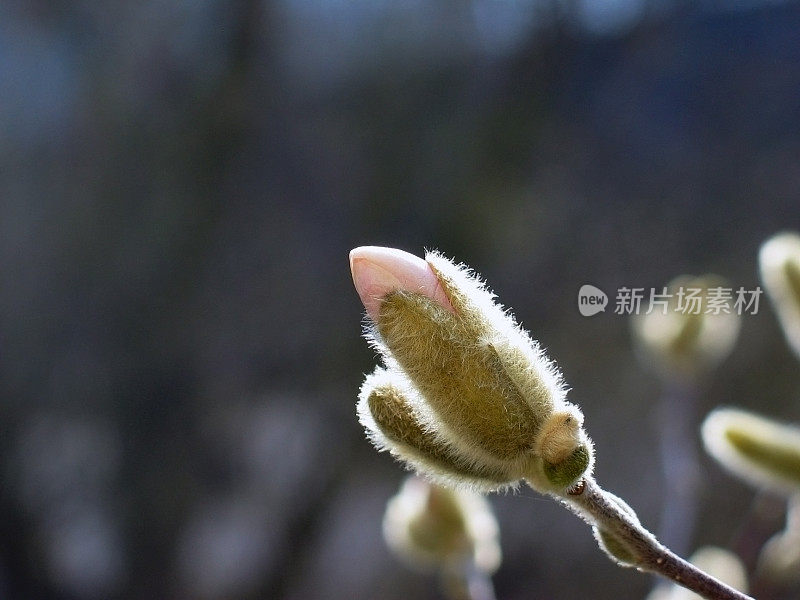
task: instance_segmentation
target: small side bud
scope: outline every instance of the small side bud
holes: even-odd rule
[[[775,310],[787,340],[797,356],[800,357],[800,235],[794,232],[785,232],[773,236],[763,244],[759,253],[759,262],[761,278]]]
[[[725,408],[712,411],[706,418],[702,426],[702,436],[706,450],[732,473],[756,486],[790,494],[800,492],[800,429],[768,419],[743,410]]]
[[[501,556],[497,523],[489,505],[483,497],[467,490],[448,489],[415,477],[409,477],[395,496],[388,503],[383,526],[384,536],[389,547],[403,560],[412,566],[423,570],[440,569],[468,561],[472,567],[489,576],[499,567]]]
[[[740,328],[740,317],[729,308],[717,307],[712,304],[715,294],[730,290],[724,279],[714,275],[705,275],[701,277],[681,276],[667,284],[667,292],[670,296],[666,308],[655,308],[648,314],[633,315],[632,328],[642,362],[661,376],[667,378],[694,379],[710,371],[726,358],[735,344]]]
[[[591,452],[587,445],[582,445],[572,451],[571,455],[556,463],[552,463],[545,461],[543,467],[545,476],[552,485],[559,489],[565,489],[570,487],[581,477],[585,474],[590,467],[591,463]]]
[[[635,567],[640,563],[640,559],[637,555],[634,549],[624,542],[611,532],[596,525],[593,528],[593,534],[599,546],[608,556],[612,561],[623,567]],[[638,524],[638,517],[633,509],[624,501],[615,495],[609,494],[610,499],[623,511],[629,515]]]
[[[597,526],[593,526],[593,534],[599,546],[608,556],[612,561],[623,567],[635,567],[637,564],[637,559],[633,552],[627,546],[611,533]]]
[[[552,414],[548,421],[544,423],[539,433],[536,445],[543,459],[550,464],[559,464],[568,458],[582,443],[582,435],[583,415],[576,411],[559,411]]]

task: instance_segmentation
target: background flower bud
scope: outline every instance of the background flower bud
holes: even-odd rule
[[[584,443],[576,448],[561,460],[556,462],[543,461],[543,470],[548,482],[558,489],[565,489],[569,487],[579,479],[589,469],[592,460],[591,455],[591,447],[588,443]]]
[[[800,429],[771,420],[743,410],[725,408],[712,411],[706,418],[702,427],[702,436],[707,451],[732,473],[757,486],[791,494],[800,491]]]
[[[786,526],[784,530],[777,533],[767,541],[761,550],[758,561],[757,571],[760,576],[777,586],[789,586],[800,583],[800,493],[789,499],[787,511]]]
[[[795,353],[800,357],[800,235],[793,232],[785,232],[774,236],[763,244],[759,253],[760,274],[767,293],[777,314],[786,338]]]
[[[416,477],[408,477],[397,494],[389,501],[385,515],[383,529],[388,546],[402,559],[411,565],[423,569],[440,568],[448,563],[458,564],[465,560],[469,560],[474,568],[487,575],[493,573],[499,566],[501,558],[498,526],[488,502],[480,495],[467,490],[450,489],[433,484]]]
[[[735,344],[740,328],[740,317],[733,308],[731,299],[730,312],[709,313],[709,289],[729,287],[723,279],[715,275],[705,275],[700,277],[681,276],[671,281],[667,286],[667,292],[672,295],[669,299],[666,313],[660,308],[655,308],[648,314],[643,313],[632,316],[632,329],[641,361],[661,376],[670,378],[693,379],[711,370],[726,358]],[[682,290],[700,289],[697,311],[678,311],[678,291]],[[683,302],[689,302],[684,295]]]

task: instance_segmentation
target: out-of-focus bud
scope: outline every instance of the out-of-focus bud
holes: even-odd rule
[[[757,569],[758,574],[776,586],[791,586],[800,582],[800,495],[796,495],[789,499],[786,522],[786,528],[772,537],[763,547],[760,553]]]
[[[762,245],[759,256],[761,278],[777,314],[786,338],[795,353],[800,357],[800,235],[793,232],[785,232],[773,236]]]
[[[360,394],[359,416],[378,448],[387,448],[421,472],[447,483],[476,483],[485,490],[511,485],[524,478],[539,491],[564,491],[592,469],[593,448],[583,429],[583,417],[579,409],[568,402],[560,374],[535,343],[497,303],[477,277],[436,253],[427,253],[426,262],[403,251],[363,246],[350,252],[353,280],[373,324],[366,336],[381,354],[386,367],[367,378]]]
[[[710,371],[728,356],[736,341],[740,326],[740,318],[732,308],[731,289],[722,278],[714,275],[706,275],[701,277],[681,276],[668,283],[667,290],[668,298],[665,306],[651,307],[649,313],[634,315],[632,322],[633,333],[642,361],[663,377],[693,380]]]
[[[707,416],[702,426],[702,436],[706,450],[732,473],[759,487],[790,494],[800,492],[800,429],[768,419],[746,411],[729,408],[721,408],[713,411]]]
[[[413,566],[424,569],[437,569],[448,568],[454,565],[460,567],[467,561],[471,567],[486,575],[491,575],[499,567],[501,556],[497,522],[486,499],[470,490],[445,488],[416,477],[410,476],[404,483],[397,495],[390,499],[385,515],[383,530],[388,546],[401,558]]]
[[[744,593],[748,591],[748,581],[745,567],[741,560],[733,553],[723,548],[712,546],[707,546],[699,549],[690,557],[689,561],[703,571],[713,576],[734,588]],[[702,597],[685,588],[673,584],[668,586],[664,585],[658,587],[648,596],[646,600],[702,600]]]

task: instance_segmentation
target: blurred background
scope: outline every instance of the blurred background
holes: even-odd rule
[[[777,230],[800,229],[800,5],[756,0],[686,2],[667,0],[275,0],[148,0],[135,2],[9,0],[0,6],[0,597],[14,599],[439,598],[435,578],[407,571],[386,549],[379,531],[385,503],[404,479],[402,468],[366,442],[354,414],[356,390],[377,359],[360,336],[363,311],[350,279],[346,253],[358,244],[390,245],[415,253],[435,247],[477,269],[562,368],[597,447],[597,477],[656,528],[665,487],[658,455],[660,381],[635,357],[628,318],[608,311],[587,319],[576,310],[579,286],[590,282],[612,295],[618,287],[659,287],[680,273],[718,272],[737,287],[756,288],[758,245]],[[504,562],[494,579],[499,599],[644,598],[653,583],[649,577],[616,567],[599,552],[588,528],[553,502],[526,489],[490,498],[500,521]],[[800,420],[800,372],[765,297],[757,315],[743,316],[740,342],[704,388],[693,419],[724,403],[789,420]],[[691,543],[733,546],[755,494],[703,455],[698,526]]]

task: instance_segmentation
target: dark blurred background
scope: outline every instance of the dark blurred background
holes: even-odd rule
[[[353,413],[358,386],[377,360],[360,335],[362,309],[351,283],[346,254],[354,246],[377,243],[416,252],[435,247],[478,269],[562,368],[597,446],[597,479],[632,503],[645,524],[655,527],[664,491],[657,450],[659,381],[633,355],[628,319],[608,312],[586,319],[577,310],[577,289],[590,282],[612,294],[621,286],[658,287],[680,273],[718,272],[737,286],[756,287],[758,245],[775,231],[800,228],[800,7],[794,3],[750,1],[688,3],[668,0],[350,0],[189,0],[128,2],[10,0],[0,6],[0,597],[15,599],[438,598],[435,578],[406,571],[386,550],[379,531],[383,508],[403,478],[401,467],[369,447]],[[587,527],[550,500],[525,490],[491,499],[501,524],[504,563],[494,580],[500,599],[643,598],[651,578],[617,568],[598,551]],[[744,316],[739,344],[702,393],[696,419],[718,404],[732,404],[790,420],[800,419],[800,373],[766,301],[757,315]],[[692,544],[732,545],[755,494],[704,457],[700,520]]]

